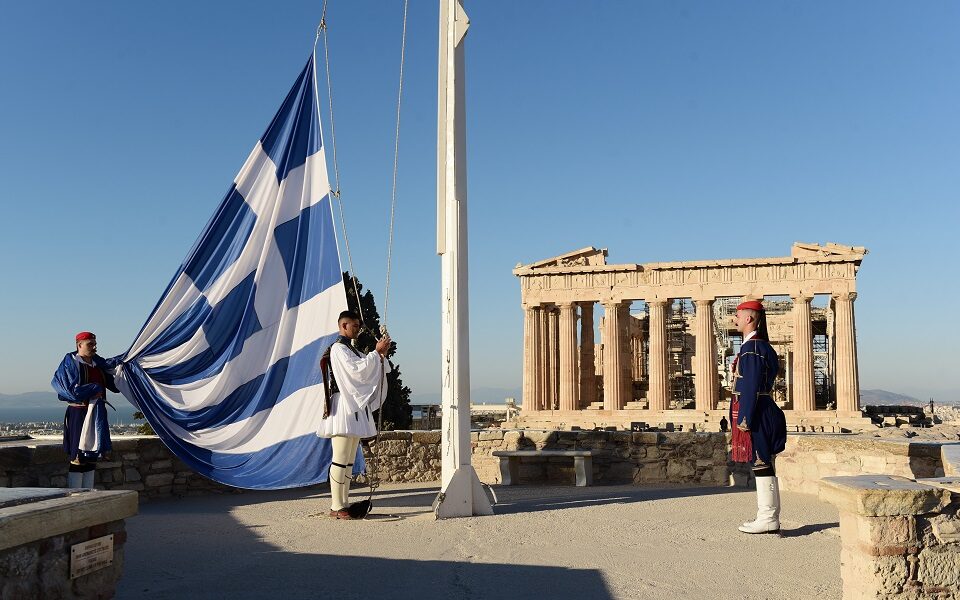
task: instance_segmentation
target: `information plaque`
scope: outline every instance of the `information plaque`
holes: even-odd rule
[[[112,534],[90,540],[71,546],[70,577],[74,579],[111,565],[113,558],[113,546],[114,536]]]

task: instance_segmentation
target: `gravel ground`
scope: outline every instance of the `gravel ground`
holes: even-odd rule
[[[834,508],[807,494],[783,493],[783,536],[749,536],[735,531],[738,524],[755,513],[755,493],[735,488],[640,488],[632,486],[572,487],[525,486],[493,488],[499,500],[493,516],[435,521],[430,506],[438,490],[436,483],[381,486],[375,499],[375,510],[367,520],[351,522],[327,518],[329,499],[324,487],[163,500],[142,505],[138,516],[128,520],[124,575],[117,591],[117,598],[317,598],[352,599],[587,598],[591,599],[736,598],[840,598],[838,515]]]

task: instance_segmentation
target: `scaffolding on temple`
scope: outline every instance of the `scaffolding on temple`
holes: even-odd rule
[[[668,374],[670,385],[670,408],[680,409],[692,406],[695,401],[692,367],[693,348],[690,342],[690,319],[695,316],[693,303],[688,299],[674,299],[671,303],[666,325],[668,350]]]

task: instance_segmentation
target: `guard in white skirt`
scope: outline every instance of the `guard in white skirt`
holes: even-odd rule
[[[393,342],[388,335],[378,341],[375,350],[365,355],[354,348],[351,342],[358,337],[361,327],[359,317],[351,311],[344,311],[338,318],[339,337],[324,355],[320,365],[324,380],[326,402],[323,419],[317,433],[321,437],[331,438],[333,454],[329,475],[332,502],[330,516],[345,520],[352,518],[349,512],[349,494],[353,465],[360,439],[375,436],[377,432],[373,412],[380,407],[387,395],[387,374],[392,369],[385,357]]]

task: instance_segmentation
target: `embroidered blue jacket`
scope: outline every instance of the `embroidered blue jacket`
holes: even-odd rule
[[[76,358],[76,351],[66,355],[57,369],[51,383],[60,400],[74,404],[84,404],[102,392],[104,386],[87,381],[87,369],[79,364]],[[66,430],[70,427],[70,411],[78,411],[77,432],[86,412],[82,409],[67,409],[68,413],[65,418],[64,449],[71,458],[79,454],[94,460],[104,452],[110,451],[112,447],[110,437],[106,401],[93,404],[93,421],[101,447],[95,452],[80,451],[77,447],[78,437],[69,435]],[[107,359],[94,355],[93,362],[103,373],[106,388],[118,394],[113,377],[108,370],[113,368],[120,362],[119,357]]]
[[[786,425],[784,413],[772,399],[771,394],[779,367],[779,361],[776,352],[768,341],[754,337],[743,343],[738,354],[734,391],[739,397],[738,421],[734,426],[746,424],[750,431],[754,452],[760,459],[769,464],[775,454],[783,451],[786,441]]]

